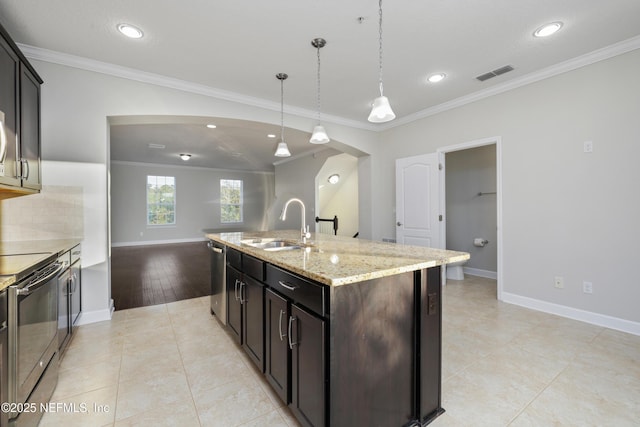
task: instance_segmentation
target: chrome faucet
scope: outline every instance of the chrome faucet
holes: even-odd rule
[[[310,238],[309,228],[306,224],[306,215],[305,206],[302,200],[295,198],[290,198],[284,205],[280,216],[280,220],[284,221],[286,219],[286,215],[287,209],[290,203],[295,202],[299,203],[301,206],[301,239],[303,244],[306,244],[307,238]]]

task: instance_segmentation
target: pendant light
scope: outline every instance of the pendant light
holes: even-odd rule
[[[311,45],[317,49],[317,118],[318,124],[314,127],[312,135],[309,142],[313,144],[321,144],[328,143],[330,140],[324,128],[320,123],[321,102],[320,101],[320,49],[325,46],[326,42],[323,38],[316,38],[311,41]]]
[[[283,82],[288,78],[288,74],[283,73],[276,74],[276,78],[280,80],[281,86],[281,139],[277,146],[275,154],[276,157],[287,157],[291,156],[291,154],[286,143],[284,139],[284,99]]]
[[[384,123],[392,120],[396,117],[391,108],[388,98],[383,95],[383,82],[382,54],[383,50],[382,31],[382,0],[379,0],[379,84],[380,96],[374,100],[371,112],[368,118],[368,121],[374,123]]]

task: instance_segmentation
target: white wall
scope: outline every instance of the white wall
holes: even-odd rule
[[[433,152],[438,148],[494,136],[502,137],[503,190],[504,290],[508,300],[549,310],[570,308],[570,314],[603,323],[609,321],[615,326],[640,333],[640,311],[637,303],[640,299],[640,283],[635,267],[640,239],[640,200],[638,196],[640,145],[640,49],[386,131],[371,158],[374,170],[372,188],[376,189],[372,208],[374,238],[394,236],[394,160],[398,158]],[[565,288],[560,290],[553,287],[553,276],[564,276]],[[582,293],[583,280],[592,281],[594,292],[590,295]],[[593,141],[593,153],[583,153],[583,141]]]
[[[95,321],[110,318],[111,301],[108,271],[109,256],[107,203],[108,173],[108,118],[115,116],[146,115],[180,115],[236,118],[278,124],[280,120],[280,110],[271,110],[174,89],[66,66],[42,60],[31,58],[31,62],[44,81],[42,88],[42,155],[44,162],[66,162],[65,168],[59,169],[54,173],[48,173],[43,164],[43,185],[64,185],[67,180],[83,187],[84,202],[85,238],[83,242],[83,256],[89,252],[93,264],[83,271],[84,300],[90,301],[82,320]],[[325,122],[325,126],[332,137],[332,144],[342,147],[355,147],[366,152],[371,141],[377,138],[373,132]],[[316,119],[284,114],[287,127],[311,131]]]
[[[112,245],[127,245],[158,242],[185,241],[203,239],[203,230],[207,229],[219,231],[265,230],[268,226],[265,215],[274,200],[274,173],[258,173],[177,166],[157,165],[121,162],[111,162],[111,235]],[[146,224],[146,189],[147,175],[172,176],[176,177],[176,224],[172,226],[153,227]],[[243,181],[243,223],[233,224],[222,224],[220,220],[220,179],[238,179]]]

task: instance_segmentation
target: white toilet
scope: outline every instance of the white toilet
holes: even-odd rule
[[[466,260],[460,261],[449,264],[446,265],[446,278],[452,280],[464,280],[464,275],[463,266],[466,262]]]

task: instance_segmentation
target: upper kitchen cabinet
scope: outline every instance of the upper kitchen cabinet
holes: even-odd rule
[[[40,141],[40,87],[42,80],[35,70],[20,51],[4,28],[0,24],[0,199],[36,193],[41,190]]]

